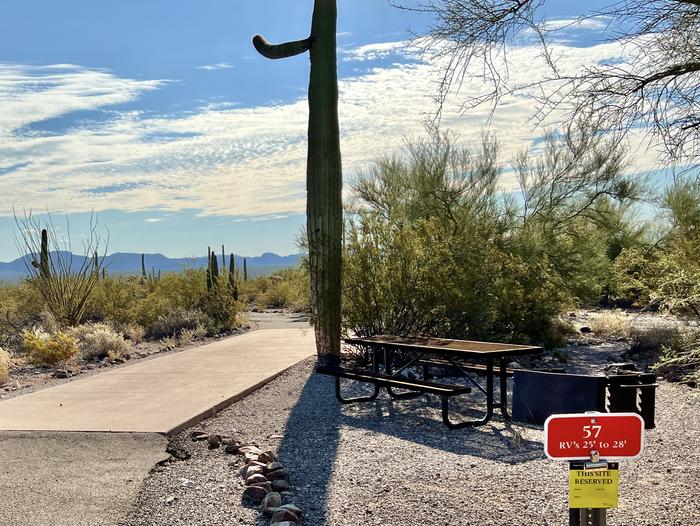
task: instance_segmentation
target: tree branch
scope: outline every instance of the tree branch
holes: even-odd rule
[[[262,35],[255,35],[253,39],[253,45],[258,52],[265,57],[271,59],[277,59],[286,58],[298,55],[310,50],[313,42],[311,37],[301,40],[279,44],[272,44],[266,40]]]

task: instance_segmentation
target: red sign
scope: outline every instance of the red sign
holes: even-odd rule
[[[585,414],[572,414],[552,415],[546,420],[544,429],[545,433],[544,443],[546,456],[553,459],[570,460],[590,460],[591,451],[597,451],[601,459],[622,458],[636,458],[640,456],[643,448],[644,440],[644,420],[636,413],[587,413]]]

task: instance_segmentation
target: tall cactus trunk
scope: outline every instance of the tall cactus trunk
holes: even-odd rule
[[[336,37],[337,13],[336,0],[316,0],[312,25],[311,69],[309,91],[309,119],[307,173],[307,229],[311,286],[311,304],[318,355],[325,361],[337,361],[340,355],[341,309],[342,174],[339,132]]]
[[[41,234],[40,255],[39,270],[39,274],[41,278],[47,279],[50,275],[49,251],[48,244],[48,233],[47,229],[42,229]]]
[[[339,133],[336,30],[337,22],[337,0],[315,0],[310,38],[273,46],[261,36],[254,37],[253,42],[257,50],[264,56],[274,59],[288,57],[310,51],[311,66],[309,90],[309,111],[307,174],[307,231],[309,250],[309,263],[311,286],[311,305],[316,339],[317,351],[322,362],[338,362],[340,355],[341,309],[342,188],[342,172]]]

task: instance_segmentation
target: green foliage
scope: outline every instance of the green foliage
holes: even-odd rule
[[[197,310],[187,310],[180,307],[175,307],[160,315],[157,318],[150,326],[148,333],[149,337],[157,339],[170,336],[176,336],[184,329],[193,330],[199,326],[205,324],[208,320],[204,313]]]
[[[283,269],[270,276],[259,276],[245,283],[244,291],[249,301],[253,302],[260,308],[283,308],[298,312],[309,312],[310,306],[310,296],[308,267],[305,262],[298,267]]]
[[[30,329],[41,321],[42,312],[45,307],[43,298],[38,290],[25,281],[15,285],[11,285],[0,283],[0,346],[10,350],[19,351],[22,346],[21,332]]]
[[[0,385],[6,382],[9,377],[9,373],[11,364],[11,358],[9,353],[0,347]]]
[[[227,330],[236,325],[237,316],[241,308],[239,302],[235,301],[228,286],[228,277],[224,276],[219,276],[218,280],[214,283],[212,288],[199,298],[196,308],[206,316],[205,326],[209,334],[215,334],[219,332]]]
[[[656,366],[656,371],[667,379],[673,381],[684,381],[695,386],[700,386],[700,334],[697,330],[685,333],[678,340],[666,343],[663,347],[661,356]]]
[[[76,339],[70,334],[63,332],[58,332],[51,335],[47,333],[39,331],[24,331],[22,335],[24,348],[27,353],[29,361],[38,365],[53,365],[67,361],[75,357],[79,351]]]
[[[564,306],[598,299],[611,264],[605,253],[605,239],[593,221],[591,208],[605,197],[611,199],[630,198],[635,191],[622,175],[623,153],[588,130],[578,128],[560,137],[548,134],[542,156],[521,155],[516,162],[521,198],[506,196],[497,188],[501,172],[496,141],[486,138],[477,153],[455,146],[450,136],[435,134],[428,139],[408,143],[401,155],[383,159],[353,182],[353,188],[359,200],[347,225],[344,282],[344,320],[346,329],[364,335],[386,332],[424,334],[465,338],[494,338],[549,343],[554,318]]]

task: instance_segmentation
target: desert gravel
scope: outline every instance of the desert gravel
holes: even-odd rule
[[[513,525],[568,525],[567,498],[567,463],[544,458],[541,429],[504,422],[496,416],[489,425],[473,429],[447,430],[440,421],[439,401],[433,397],[394,402],[383,393],[375,402],[340,407],[334,396],[333,379],[312,373],[314,359],[300,363],[263,388],[210,419],[172,439],[172,449],[191,453],[188,460],[167,463],[156,468],[145,482],[131,514],[122,526],[159,526],[264,525],[268,522],[254,509],[241,505],[243,486],[237,474],[237,458],[220,450],[208,450],[205,442],[191,442],[190,431],[200,429],[213,433],[234,433],[245,442],[276,451],[290,473],[294,494],[287,499],[304,510],[302,524],[317,526],[390,525],[394,526]],[[657,393],[656,429],[646,432],[646,450],[640,460],[620,462],[620,507],[607,513],[610,526],[700,525],[700,395],[685,386],[662,382]]]

